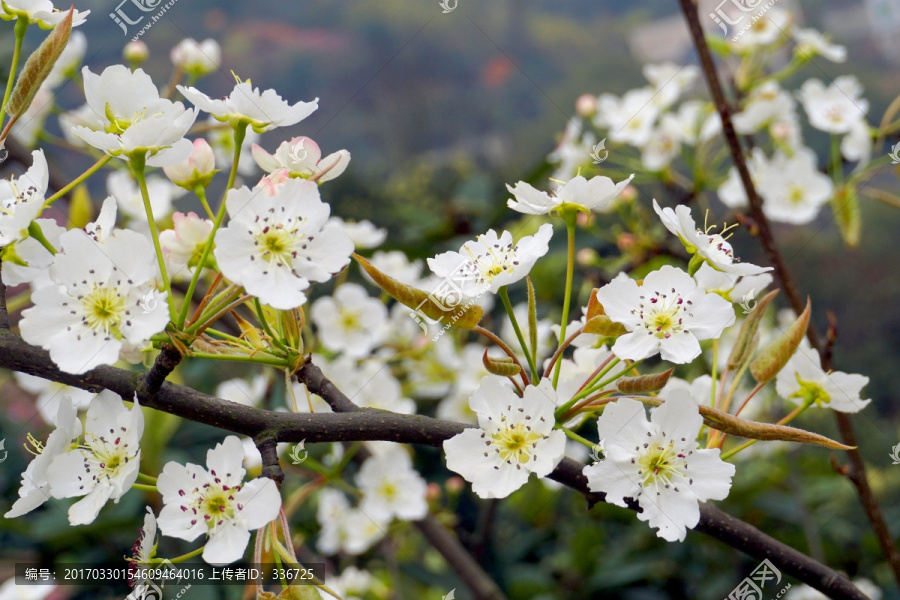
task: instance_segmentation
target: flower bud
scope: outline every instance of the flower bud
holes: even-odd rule
[[[194,77],[199,77],[215,71],[221,62],[221,48],[215,40],[209,39],[199,43],[191,38],[186,38],[171,50],[170,57],[174,65],[180,68],[185,72]]]
[[[590,94],[584,94],[577,98],[575,105],[575,110],[578,115],[584,117],[591,117],[596,113],[597,107],[597,97]]]
[[[447,479],[445,484],[448,494],[455,495],[460,493],[465,488],[465,484],[462,478],[456,476],[452,476]]]
[[[128,42],[123,49],[123,58],[133,66],[137,66],[144,62],[149,57],[149,51],[147,45],[142,41],[138,40]]]
[[[206,187],[217,170],[215,168],[215,157],[212,149],[206,140],[201,137],[193,141],[193,153],[188,159],[178,164],[165,167],[163,169],[168,178],[177,185],[188,190],[192,190],[198,185]]]
[[[429,482],[426,487],[426,500],[429,502],[434,502],[440,499],[442,493],[441,489],[439,485],[433,482]]]
[[[349,164],[351,156],[349,152],[344,149],[333,153],[320,160],[316,167],[316,172],[313,176],[312,179],[320,183],[334,179],[344,172]]]

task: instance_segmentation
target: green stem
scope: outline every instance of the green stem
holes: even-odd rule
[[[133,489],[136,489],[146,491],[158,492],[158,488],[154,485],[150,485],[134,483],[132,486]]]
[[[569,316],[574,271],[575,251],[575,237],[577,212],[573,211],[567,211],[562,214],[567,230],[567,258],[566,279],[559,340],[566,340],[566,332]],[[561,365],[561,361],[557,361],[553,373],[553,384],[554,388],[557,386],[560,374]]]
[[[717,370],[719,343],[719,339],[714,339],[712,348],[713,352],[711,370],[711,391],[710,406],[716,407]]]
[[[618,364],[621,360],[615,357],[601,370],[595,375],[591,379],[585,386],[568,401],[555,410],[555,416],[557,420],[571,408],[577,401],[590,395],[596,388],[595,382],[596,382]]]
[[[153,213],[145,176],[146,154],[136,153],[130,157],[130,165],[139,185],[155,251],[163,283],[164,288],[167,293],[170,320],[174,321],[176,317],[174,301],[169,278],[159,238],[159,231]]]
[[[840,143],[839,138],[835,135],[831,135],[832,174],[836,188],[840,186],[843,173],[843,163],[840,150]]]
[[[179,563],[184,562],[201,554],[204,550],[205,546],[201,546],[201,547],[183,555],[169,559],[168,558],[168,562],[173,563]],[[158,559],[152,559],[152,563],[162,563],[165,559],[160,558]]]
[[[51,205],[54,201],[65,195],[73,189],[95,173],[114,157],[105,155],[78,177],[70,183],[55,193],[46,200],[45,199],[44,208],[46,208]]]
[[[249,356],[205,353],[192,351],[190,355],[196,358],[204,358],[213,360],[217,360],[229,362],[241,362],[255,364],[271,365],[276,367],[283,368],[291,366],[291,361],[282,358],[263,356]]]
[[[228,182],[215,218],[213,228],[210,233],[187,291],[176,324],[179,329],[183,327],[189,310],[191,301],[202,271],[211,252],[215,236],[224,219],[226,212],[226,198],[236,179],[241,149],[246,133],[247,124],[243,123],[236,126],[234,130],[235,154]]]
[[[592,449],[598,445],[594,443],[564,427],[561,428],[567,437]]]
[[[32,221],[28,227],[29,236],[37,241],[54,256],[57,254],[57,251],[45,236],[42,230],[36,221]]]
[[[205,188],[201,185],[197,184],[194,188],[194,194],[198,197],[200,201],[207,213],[210,219],[215,219],[215,214],[212,210],[207,200]]]
[[[265,318],[265,317],[261,304],[257,298],[253,298],[254,306],[258,317],[264,331],[269,337],[277,348],[289,354],[290,354],[290,351],[285,344],[283,344],[271,329]]]
[[[28,19],[20,17],[16,19],[16,23],[14,28],[15,42],[11,64],[6,88],[3,100],[2,107],[0,107],[0,124],[2,124],[6,114],[7,103],[9,99],[14,86],[16,76],[22,47],[24,39],[29,23]]]
[[[538,373],[533,359],[527,345],[516,318],[510,301],[508,295],[507,287],[504,286],[499,289],[498,293],[509,317],[515,333],[528,362],[532,381],[536,385],[538,382]]]
[[[152,476],[140,473],[138,475],[138,481],[142,481],[146,483],[155,485],[157,481],[157,478]]]

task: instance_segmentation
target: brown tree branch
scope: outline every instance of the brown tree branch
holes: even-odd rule
[[[6,286],[0,275],[0,329],[7,331],[9,331],[10,325],[8,312],[6,298]],[[2,271],[2,260],[0,260],[0,271]]]
[[[28,344],[14,334],[0,331],[0,367],[22,372],[95,392],[108,389],[128,400],[137,394],[142,405],[231,432],[259,439],[268,436],[282,442],[309,442],[382,440],[439,447],[442,443],[466,429],[463,424],[417,415],[402,415],[374,409],[359,409],[352,412],[306,414],[273,412],[223,400],[186,387],[165,382],[155,395],[147,397],[137,391],[144,375],[108,366],[99,367],[82,375],[63,373],[54,364],[46,351]],[[752,557],[769,559],[780,569],[819,590],[835,600],[867,600],[865,596],[842,575],[709,504],[702,504],[700,521],[697,529]],[[604,501],[604,495],[590,492],[582,470],[585,466],[570,459],[564,459],[549,477],[583,494],[590,504]],[[316,394],[324,393],[332,406],[348,406],[353,403],[324,377],[315,365],[308,363],[297,372]]]
[[[734,128],[728,103],[700,23],[696,0],[679,0],[700,59],[701,65],[714,102],[721,118],[723,132],[748,200],[750,213],[756,224],[759,240],[769,261],[773,265],[777,279],[794,311],[799,314],[803,311],[805,303],[783,258],[763,209],[763,202],[757,193],[748,168],[746,158]],[[851,419],[847,414],[835,411],[835,415],[843,443],[854,448],[846,451],[850,465],[847,475],[854,486],[884,555],[892,568],[896,581],[900,586],[900,553],[894,543],[880,507],[869,484],[863,459],[858,450],[857,438]],[[811,345],[820,355],[822,368],[826,371],[832,370],[831,353],[822,343],[814,326],[810,325],[807,330],[807,337]]]

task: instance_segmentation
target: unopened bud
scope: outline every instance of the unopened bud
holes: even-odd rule
[[[622,233],[617,236],[616,241],[617,247],[621,250],[625,251],[631,248],[635,245],[636,239],[634,235],[629,233]]]
[[[463,491],[465,484],[462,478],[456,476],[452,476],[446,480],[445,486],[448,494],[456,495]]]
[[[192,190],[198,185],[206,187],[216,172],[214,152],[206,140],[201,137],[193,141],[193,151],[191,156],[183,162],[162,168],[171,181],[177,185],[188,190]]]
[[[429,482],[426,487],[426,501],[431,502],[436,501],[440,499],[442,495],[442,491],[439,485],[433,482]]]
[[[143,41],[138,40],[128,42],[123,49],[123,58],[130,63],[133,67],[142,64],[149,56],[149,50],[147,46]]]
[[[191,38],[186,38],[171,50],[170,57],[174,65],[181,68],[185,72],[194,77],[199,77],[215,71],[221,62],[221,48],[215,40],[209,39],[199,43]]]
[[[575,110],[578,115],[584,117],[591,117],[596,113],[597,107],[597,97],[590,94],[583,94],[576,99],[575,106]]]
[[[593,248],[583,248],[576,253],[576,263],[582,267],[588,267],[596,265],[600,255]]]

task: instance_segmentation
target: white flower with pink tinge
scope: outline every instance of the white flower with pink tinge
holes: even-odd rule
[[[721,500],[727,497],[735,470],[734,466],[721,460],[719,449],[699,449],[696,439],[703,422],[697,404],[684,389],[671,392],[663,405],[653,410],[648,422],[643,404],[634,400],[623,398],[607,406],[598,420],[598,430],[603,449],[604,459],[582,469],[591,491],[605,493],[607,502],[623,507],[627,507],[626,498],[635,499],[642,509],[637,517],[659,531],[657,535],[668,541],[683,541],[688,529],[696,526],[700,516],[699,503],[709,500]]]
[[[37,24],[43,29],[52,29],[66,17],[68,11],[55,8],[53,3],[49,0],[4,0],[0,5],[0,19],[7,20],[25,18],[31,24]],[[91,11],[82,11],[74,10],[72,23],[73,27],[83,24]]]
[[[611,349],[619,359],[641,360],[659,353],[664,360],[680,364],[688,363],[701,354],[700,340],[719,338],[724,330],[735,322],[735,315],[731,304],[716,294],[706,293],[685,271],[667,265],[647,275],[640,286],[632,279],[616,279],[598,290],[595,295],[611,319],[624,325],[628,333],[618,338]]]
[[[193,212],[186,214],[178,212],[173,215],[173,229],[162,231],[159,237],[164,256],[169,266],[173,279],[187,276],[198,266],[202,253],[203,248],[213,228],[213,222],[208,219],[203,219]]]
[[[538,190],[524,181],[520,181],[514,186],[507,185],[508,191],[515,197],[507,200],[507,206],[520,213],[535,215],[553,213],[569,208],[583,212],[597,211],[602,213],[612,210],[614,200],[633,178],[634,174],[619,183],[614,183],[610,178],[603,176],[595,176],[589,180],[581,176],[577,176],[555,190],[553,194]]]
[[[191,541],[205,533],[209,538],[202,553],[203,560],[213,565],[226,565],[242,558],[250,538],[250,531],[259,529],[278,517],[281,506],[281,498],[274,480],[260,477],[244,484],[245,471],[242,465],[244,458],[243,444],[237,436],[228,436],[225,440],[207,453],[207,469],[190,463],[183,465],[173,462],[166,464],[158,479],[157,486],[163,497],[164,506],[157,521],[163,535]]]
[[[286,169],[290,177],[299,177],[312,179],[321,183],[335,178],[345,171],[350,161],[350,153],[346,150],[340,150],[323,158],[319,146],[310,138],[301,136],[282,142],[274,153],[270,154],[257,144],[251,146],[253,158],[262,170],[268,173],[273,173],[278,170]]]
[[[678,237],[689,253],[701,256],[710,266],[719,271],[739,275],[757,275],[773,269],[761,267],[747,263],[739,263],[734,255],[732,247],[721,233],[714,233],[709,230],[705,232],[698,229],[688,207],[681,205],[674,209],[668,208],[662,209],[654,198],[653,204],[654,209],[661,219],[665,227],[672,233]]]

